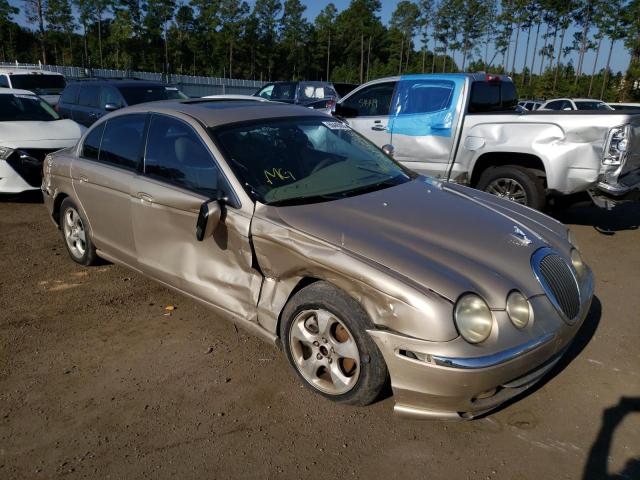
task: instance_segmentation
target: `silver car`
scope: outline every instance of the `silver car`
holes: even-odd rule
[[[492,409],[532,385],[558,361],[583,323],[593,296],[593,278],[566,226],[531,209],[463,186],[443,183],[408,171],[347,126],[323,114],[305,108],[283,104],[201,99],[155,103],[130,107],[104,117],[90,129],[75,147],[47,156],[42,187],[46,205],[73,260],[87,266],[100,257],[138,271],[198,301],[264,339],[281,347],[293,369],[307,387],[332,400],[363,406],[376,400],[390,381],[398,413],[418,418],[467,419]]]

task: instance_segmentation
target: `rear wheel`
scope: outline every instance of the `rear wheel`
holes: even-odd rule
[[[533,172],[525,167],[513,166],[502,166],[500,167],[491,167],[484,171],[481,175],[476,188],[508,200],[540,210],[545,207],[545,193],[543,184],[540,178]]]
[[[60,217],[61,229],[67,251],[73,260],[78,263],[86,266],[95,264],[98,258],[94,247],[91,241],[87,222],[81,215],[78,208],[71,199],[67,198],[62,202],[60,209]]]
[[[296,293],[290,300],[283,311],[280,333],[286,356],[290,364],[307,386],[316,392],[334,401],[357,405],[367,405],[377,399],[387,382],[388,375],[384,358],[365,329],[373,327],[368,317],[357,302],[336,287],[326,282],[317,282]]]

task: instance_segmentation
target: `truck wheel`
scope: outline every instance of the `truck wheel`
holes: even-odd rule
[[[544,207],[546,199],[543,183],[540,178],[527,168],[518,166],[501,166],[499,167],[490,167],[482,173],[476,187],[478,189],[505,199],[540,210]]]

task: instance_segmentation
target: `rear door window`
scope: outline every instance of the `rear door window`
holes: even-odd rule
[[[215,196],[219,189],[218,181],[220,174],[218,167],[208,149],[203,143],[198,134],[188,125],[180,120],[162,115],[153,115],[151,119],[145,156],[144,173],[150,177],[202,194],[210,198]]]
[[[84,142],[82,150],[81,156],[87,159],[94,160],[98,160],[99,156],[100,145],[103,134],[105,123],[101,123],[101,124],[95,127],[87,136]]]
[[[136,170],[142,155],[144,134],[146,118],[146,114],[131,114],[116,117],[107,121],[102,139],[99,157],[100,162],[132,170]]]
[[[124,106],[124,102],[118,90],[113,87],[109,86],[101,86],[100,101],[100,105],[102,109],[108,104],[114,105],[118,107]]]
[[[69,84],[65,89],[62,94],[60,101],[64,103],[73,104],[77,103],[79,90],[80,90],[80,86],[76,84]]]
[[[98,108],[99,104],[99,87],[95,85],[83,85],[80,91],[79,97],[78,104],[82,106]]]
[[[175,87],[160,85],[137,85],[135,86],[124,86],[118,87],[119,92],[121,93],[128,105],[134,105],[154,101],[174,99],[186,99],[188,97]]]
[[[510,81],[478,81],[472,83],[471,90],[471,96],[469,106],[469,113],[478,113],[508,111],[513,111],[517,105],[517,94],[514,83]]]
[[[0,88],[9,88],[9,84],[8,77],[5,75],[0,75]]]

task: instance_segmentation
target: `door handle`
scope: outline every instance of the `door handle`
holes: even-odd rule
[[[139,192],[137,195],[138,198],[144,203],[153,203],[154,200],[152,196],[143,192]]]
[[[371,130],[376,131],[386,131],[387,127],[386,125],[376,124],[374,124],[371,128]]]

